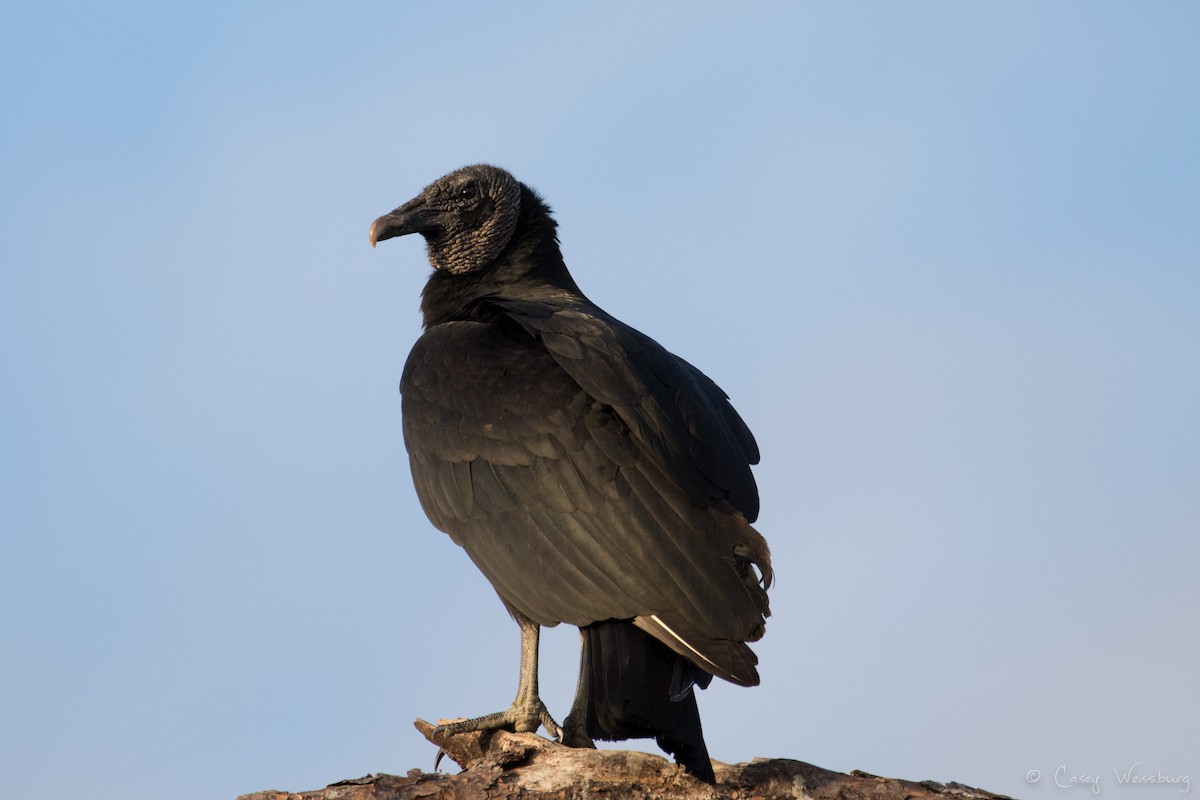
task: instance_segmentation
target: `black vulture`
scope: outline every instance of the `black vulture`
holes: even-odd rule
[[[441,726],[450,733],[501,728],[547,732],[573,746],[593,746],[593,740],[652,737],[698,779],[714,781],[692,687],[707,685],[713,675],[744,686],[758,685],[757,658],[747,644],[763,636],[772,573],[767,543],[752,526],[760,501],[750,466],[759,460],[757,442],[722,390],[702,372],[596,306],[580,291],[564,262],[550,209],[537,193],[500,168],[479,164],[450,173],[371,225],[370,243],[417,232],[424,237],[433,271],[422,293],[423,333],[409,355],[401,380],[403,430],[417,495],[431,522],[461,546],[494,587],[522,631],[521,667],[518,694],[509,710]],[[537,694],[538,628],[563,622],[581,628],[581,668],[575,702],[560,729]]]

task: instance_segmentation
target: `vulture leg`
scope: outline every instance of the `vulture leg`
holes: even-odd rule
[[[542,725],[555,740],[562,740],[562,730],[551,716],[538,694],[538,654],[540,635],[540,626],[522,615],[513,613],[521,631],[521,656],[519,684],[516,697],[511,707],[505,711],[488,714],[483,716],[439,725],[434,731],[452,735],[472,731],[487,731],[505,729],[517,732],[535,732]]]
[[[590,668],[590,657],[588,652],[586,635],[580,630],[581,646],[580,668],[576,693],[570,712],[564,721],[562,743],[570,747],[595,748],[594,742],[587,732],[587,714],[591,681]]]

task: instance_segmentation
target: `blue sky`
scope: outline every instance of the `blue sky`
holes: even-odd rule
[[[429,269],[417,239],[367,246],[368,224],[443,173],[470,162],[497,162],[543,193],[556,210],[567,263],[592,299],[697,365],[723,386],[759,437],[762,518],[779,573],[757,689],[714,684],[700,699],[711,752],[725,762],[771,755],[913,779],[956,780],[1023,797],[1058,797],[1055,779],[1099,775],[1105,796],[1171,797],[1180,787],[1119,784],[1128,768],[1199,778],[1200,328],[1200,15],[1191,3],[963,4],[627,4],[80,4],[12,6],[0,34],[0,502],[0,774],[13,797],[216,798],[268,788],[303,790],[371,772],[432,769],[434,750],[409,727],[412,719],[478,714],[506,706],[516,686],[517,631],[484,579],[422,515],[409,482],[395,386],[418,328],[417,297]],[[576,634],[562,627],[543,637],[543,695],[561,718],[574,688]]]

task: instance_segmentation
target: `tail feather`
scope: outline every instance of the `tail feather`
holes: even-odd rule
[[[584,654],[583,663],[589,685],[586,728],[592,738],[615,740],[651,737],[693,775],[709,783],[715,783],[715,778],[705,743],[693,685],[707,686],[710,675],[628,621],[608,621],[583,627]]]
[[[756,667],[759,659],[745,642],[709,639],[692,629],[685,620],[677,619],[665,620],[657,615],[635,617],[633,624],[652,635],[678,654],[700,666],[705,671],[742,686],[755,686],[759,684],[759,677]]]

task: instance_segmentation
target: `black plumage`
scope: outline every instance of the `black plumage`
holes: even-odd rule
[[[714,675],[745,686],[759,683],[755,656],[747,644],[762,636],[772,569],[767,544],[751,525],[760,504],[750,465],[759,461],[755,440],[720,388],[694,367],[593,305],[580,291],[564,264],[550,210],[536,193],[501,169],[479,164],[447,175],[371,226],[371,243],[412,232],[424,235],[434,270],[422,294],[424,329],[405,366],[401,383],[405,439],[417,494],[430,520],[465,550],[494,587],[522,628],[522,680],[512,709],[449,726],[453,731],[502,726],[535,731],[539,724],[569,743],[652,736],[696,776],[713,780],[692,687]],[[580,684],[563,733],[536,695],[537,626],[577,625],[583,632]]]

